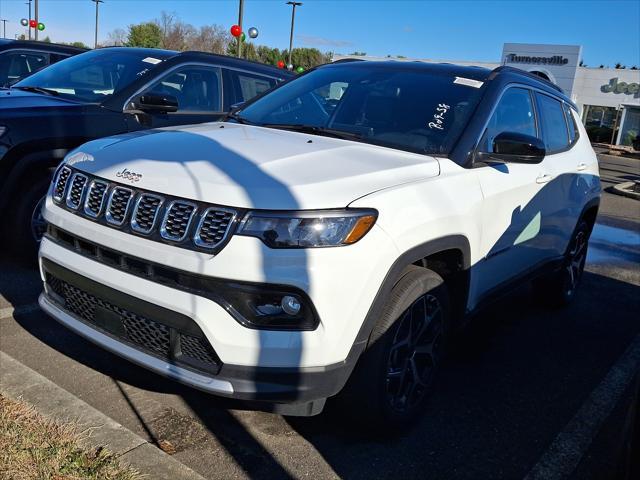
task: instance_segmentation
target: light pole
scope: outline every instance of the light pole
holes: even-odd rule
[[[32,0],[28,0],[25,4],[29,5],[28,6],[28,15],[27,19],[30,20],[31,20],[31,4]],[[31,29],[28,25],[27,27],[28,33],[28,39],[31,40]]]
[[[39,4],[39,0],[34,0],[34,18],[36,23],[36,27],[39,22],[39,9],[38,11]],[[38,28],[35,28],[34,31],[35,36],[35,40],[38,41],[38,35],[39,31]]]
[[[288,0],[287,5],[292,5],[291,28],[290,32],[289,55],[287,68],[289,68],[289,65],[292,65],[292,57],[293,35],[294,29],[295,13],[296,7],[303,5],[301,2],[289,1]]]
[[[241,34],[237,36],[237,55],[239,59],[241,56],[242,37],[243,15],[244,0],[239,0],[239,10],[238,25],[240,29]]]
[[[3,38],[6,38],[6,22],[9,20],[4,19],[0,19],[0,20],[3,24]]]
[[[104,3],[104,0],[91,0],[96,3],[95,4],[96,8],[95,13],[95,30],[94,45],[94,49],[97,48],[98,40],[98,29],[99,9],[99,3]]]

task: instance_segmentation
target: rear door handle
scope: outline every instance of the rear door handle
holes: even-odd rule
[[[579,163],[577,167],[578,172],[579,171],[582,171],[586,169],[587,168],[587,164],[583,163]]]
[[[536,183],[541,184],[547,183],[552,180],[553,176],[548,174],[544,174],[539,176],[536,178]]]

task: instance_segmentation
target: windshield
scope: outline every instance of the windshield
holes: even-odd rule
[[[85,102],[94,103],[102,102],[114,94],[124,89],[140,76],[166,58],[166,53],[159,52],[151,56],[148,51],[121,49],[107,49],[95,50],[63,60],[15,84],[13,88],[37,88],[62,97]]]
[[[436,154],[447,154],[455,144],[480,99],[482,82],[418,68],[369,66],[359,62],[355,65],[340,64],[320,68],[286,84],[249,105],[236,116],[238,121],[276,128],[294,129],[311,133],[336,135],[343,131],[345,138],[421,153]]]

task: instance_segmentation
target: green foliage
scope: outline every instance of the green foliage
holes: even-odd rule
[[[126,45],[130,47],[160,48],[162,44],[162,30],[155,22],[146,22],[135,25],[130,25]]]
[[[82,48],[89,49],[90,47],[82,42],[81,41],[78,41],[70,43],[70,45],[78,48]]]

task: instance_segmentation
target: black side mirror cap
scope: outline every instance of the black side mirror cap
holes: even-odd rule
[[[175,112],[179,109],[178,99],[170,95],[160,95],[147,93],[142,95],[139,99],[137,106],[139,110],[146,112],[150,112],[158,113],[156,112],[166,113]]]
[[[546,149],[544,143],[537,137],[515,132],[502,132],[495,137],[493,143],[493,152],[478,152],[478,158],[482,161],[495,161],[505,163],[519,163],[536,164],[542,162],[546,154]]]

